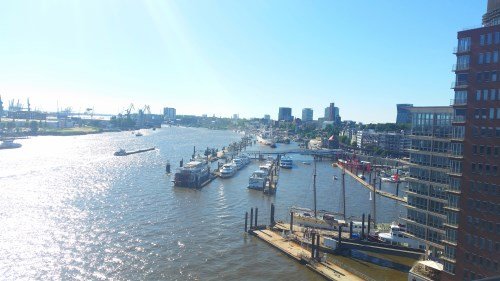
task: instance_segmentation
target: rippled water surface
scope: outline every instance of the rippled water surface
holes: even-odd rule
[[[243,169],[230,179],[217,179],[200,190],[172,187],[170,176],[165,174],[165,164],[168,159],[176,169],[179,159],[187,160],[192,153],[194,145],[201,150],[207,147],[221,147],[240,139],[242,135],[227,131],[211,131],[204,129],[168,127],[154,131],[143,129],[144,137],[136,137],[130,132],[68,137],[37,137],[19,141],[23,148],[0,151],[0,277],[11,280],[30,279],[94,279],[137,280],[141,279],[190,280],[323,280],[315,274],[263,243],[243,233],[244,213],[252,207],[259,207],[259,223],[268,223],[270,203],[276,203],[277,218],[286,220],[289,207],[293,205],[312,207],[312,165],[304,165],[301,161],[310,161],[309,156],[293,155],[294,166],[293,170],[282,170],[277,195],[270,197],[246,188],[249,176],[260,164],[256,161]],[[333,181],[334,174],[340,178],[340,171],[331,167],[329,162],[318,162],[318,209],[339,211],[340,180]],[[368,191],[346,176],[348,216],[372,212]],[[378,221],[391,222],[404,210],[397,203],[377,196],[377,217]],[[132,150],[156,146],[156,151],[121,157],[112,156],[119,147]],[[293,145],[279,145],[278,150],[293,148]],[[248,150],[267,149],[258,145]],[[395,187],[387,185],[388,190]]]

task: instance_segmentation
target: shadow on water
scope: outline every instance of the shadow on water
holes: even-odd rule
[[[344,257],[351,258],[351,260],[356,261],[356,260],[371,263],[380,266],[393,269],[404,272],[408,272],[411,268],[411,266],[399,263],[380,257],[373,256],[366,252],[357,250],[347,249],[338,253]]]

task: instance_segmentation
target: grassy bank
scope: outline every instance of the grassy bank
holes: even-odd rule
[[[35,135],[45,135],[62,136],[83,135],[90,134],[94,134],[103,132],[103,130],[99,128],[95,127],[75,127],[73,128],[44,128],[39,130]]]

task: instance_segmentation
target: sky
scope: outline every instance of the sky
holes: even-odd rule
[[[266,113],[276,120],[279,107],[291,107],[293,115],[300,118],[302,108],[314,108],[314,119],[324,116],[324,108],[332,102],[339,107],[342,119],[364,122],[396,122],[396,103],[412,103],[417,106],[432,105],[449,105],[454,92],[449,88],[454,78],[451,68],[456,59],[452,52],[457,43],[457,32],[467,28],[479,27],[486,8],[486,0],[381,0],[377,1],[327,0],[189,0],[65,0],[3,0],[0,11],[0,92],[6,108],[8,99],[20,99],[24,103],[30,97],[31,107],[49,111],[70,107],[77,113],[93,107],[96,113],[118,114],[134,104],[135,109],[150,105],[152,113],[161,113],[164,107],[173,107],[181,114],[252,117],[263,117]]]

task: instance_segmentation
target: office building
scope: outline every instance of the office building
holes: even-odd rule
[[[453,109],[449,106],[441,107],[410,107],[412,118],[410,140],[411,138],[410,156],[407,198],[407,215],[403,218],[406,222],[408,234],[424,244],[427,257],[435,260],[440,259],[444,251],[444,245],[442,241],[445,236],[445,225],[447,218],[447,191],[449,184],[449,152],[452,132],[452,123]]]
[[[409,110],[409,108],[413,106],[413,104],[397,104],[397,113],[396,124],[410,124],[411,122],[411,114]]]
[[[302,121],[305,122],[309,122],[313,121],[313,110],[310,108],[304,108],[302,111]]]
[[[174,108],[165,107],[163,111],[164,118],[168,120],[172,120],[176,119],[176,109]]]
[[[279,110],[278,117],[278,121],[285,121],[289,122],[293,121],[292,113],[292,109],[287,107],[280,107]]]
[[[457,77],[452,86],[454,90],[453,108],[454,110],[453,133],[450,160],[450,189],[448,193],[448,204],[449,216],[446,224],[445,251],[443,257],[444,271],[442,280],[472,280],[500,275],[499,263],[500,259],[500,174],[498,170],[500,163],[500,65],[499,61],[500,39],[500,1],[489,0],[481,27],[457,32],[458,44],[454,51],[458,59],[453,68]]]

